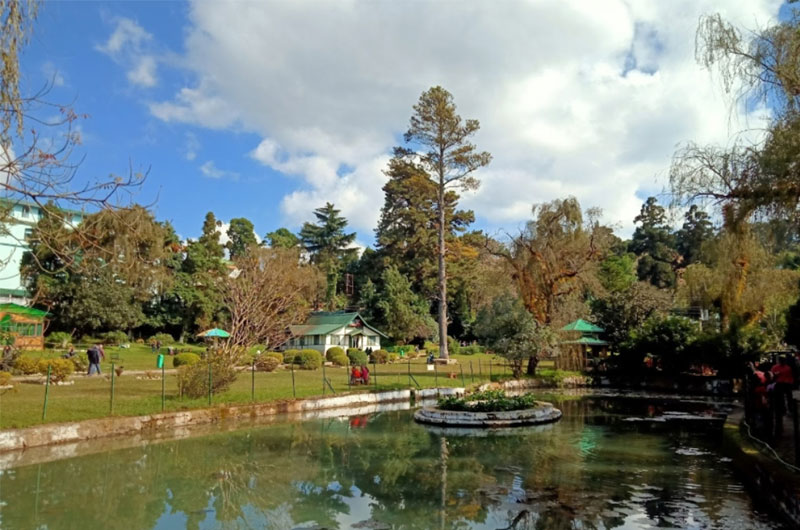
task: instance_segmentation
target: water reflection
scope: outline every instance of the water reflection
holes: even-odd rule
[[[653,404],[607,399],[575,399],[556,404],[565,412],[561,421],[546,428],[521,430],[517,435],[467,436],[432,430],[414,423],[408,410],[275,425],[126,449],[4,471],[0,478],[0,527],[9,529],[260,528],[279,530],[306,528],[428,529],[433,528],[515,529],[606,528],[781,528],[777,523],[757,511],[714,447],[717,442],[711,435],[678,431],[656,432],[623,421],[632,414],[646,413]]]

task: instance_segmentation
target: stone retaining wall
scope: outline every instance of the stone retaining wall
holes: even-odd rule
[[[547,423],[558,420],[562,415],[561,411],[555,408],[551,403],[543,402],[537,402],[533,408],[513,411],[487,412],[478,412],[443,410],[433,407],[428,407],[418,410],[414,416],[416,421],[429,424],[447,426],[491,428],[501,428],[525,425],[533,425]]]
[[[349,394],[321,398],[230,406],[219,406],[211,408],[162,413],[135,417],[109,417],[70,423],[48,424],[20,429],[0,430],[0,453],[35,447],[69,443],[108,437],[152,433],[159,431],[178,431],[198,425],[215,423],[231,419],[254,419],[258,417],[297,413],[312,413],[318,411],[347,407],[360,407],[382,403],[397,402],[409,402],[411,398],[411,390],[400,390],[383,392]]]

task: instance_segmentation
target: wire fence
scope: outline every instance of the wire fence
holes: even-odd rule
[[[754,375],[744,380],[744,402],[745,418],[750,436],[757,440],[773,456],[798,471],[800,464],[800,423],[797,394],[790,386],[762,381]]]
[[[98,376],[78,375],[63,383],[56,383],[50,373],[38,380],[34,377],[30,382],[43,383],[44,387],[31,384],[16,385],[19,390],[3,395],[4,412],[0,418],[0,428],[24,426],[42,422],[69,421],[114,415],[141,415],[224,404],[236,404],[337,395],[349,392],[446,387],[464,387],[510,377],[511,371],[507,363],[487,355],[476,355],[474,359],[461,359],[455,362],[428,364],[424,358],[407,359],[385,364],[369,363],[364,374],[359,366],[336,366],[326,363],[318,370],[304,370],[295,364],[285,364],[271,372],[259,371],[255,363],[240,370],[234,382],[224,392],[213,393],[215,373],[209,364],[207,391],[202,397],[188,397],[180,393],[176,370],[168,370],[164,362],[158,369],[123,372],[112,362],[111,369]]]

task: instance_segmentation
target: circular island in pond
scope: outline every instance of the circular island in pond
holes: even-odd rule
[[[492,429],[549,423],[561,419],[562,413],[550,403],[534,400],[532,395],[508,396],[503,391],[488,391],[464,397],[448,397],[440,399],[437,407],[426,407],[416,411],[414,418],[416,422],[444,426],[488,428]]]

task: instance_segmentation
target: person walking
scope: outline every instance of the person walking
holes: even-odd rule
[[[88,373],[89,376],[93,375],[94,373],[101,374],[100,363],[100,352],[96,344],[87,350],[87,354],[89,362],[89,366]]]

